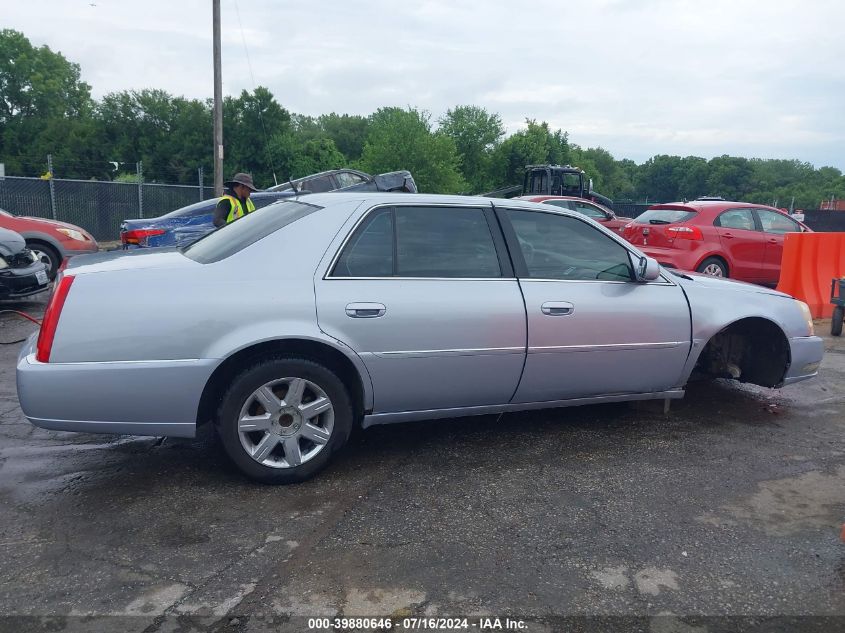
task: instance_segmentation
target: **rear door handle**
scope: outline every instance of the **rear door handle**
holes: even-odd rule
[[[375,318],[383,316],[386,312],[386,308],[383,304],[377,303],[349,303],[345,309],[346,315],[352,318]]]
[[[779,241],[775,238],[770,238],[768,241],[768,243],[773,244],[777,244],[778,242]]]
[[[541,310],[543,314],[550,316],[564,316],[573,314],[574,310],[574,306],[571,302],[551,301],[550,302],[546,302],[541,305]]]
[[[734,236],[732,233],[727,232],[722,234],[722,236],[726,238],[732,239]]]

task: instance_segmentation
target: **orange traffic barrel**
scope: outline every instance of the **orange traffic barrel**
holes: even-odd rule
[[[781,267],[780,279],[777,289],[807,303],[814,318],[828,318],[832,316],[833,306],[830,301],[831,279],[845,277],[845,233],[815,233],[789,233],[785,235]]]

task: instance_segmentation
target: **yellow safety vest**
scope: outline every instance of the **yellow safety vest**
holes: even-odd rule
[[[239,199],[233,196],[225,195],[221,198],[230,201],[230,211],[225,222],[228,224],[245,215],[243,207]],[[246,199],[246,214],[255,211],[255,207],[250,197]]]

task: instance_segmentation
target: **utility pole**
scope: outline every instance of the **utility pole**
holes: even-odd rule
[[[214,104],[213,117],[214,129],[213,133],[214,139],[214,184],[215,196],[223,196],[223,168],[222,91],[221,46],[220,0],[213,0],[213,54],[214,76]]]
[[[136,170],[138,185],[138,200],[139,214],[141,218],[144,218],[143,205],[143,168],[142,161],[138,161],[136,164]]]
[[[54,220],[57,220],[57,214],[55,194],[55,187],[53,179],[53,171],[52,154],[47,154],[47,167],[50,197],[52,216]]]

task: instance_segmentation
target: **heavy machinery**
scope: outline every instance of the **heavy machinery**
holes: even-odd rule
[[[592,179],[587,179],[584,171],[577,167],[545,164],[546,165],[526,165],[523,184],[504,188],[483,194],[492,197],[511,197],[515,195],[543,195],[580,197],[611,207],[614,201],[592,190]]]

